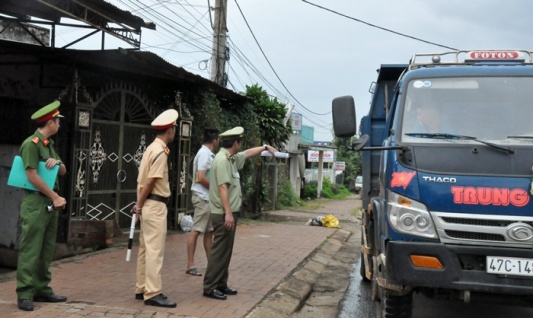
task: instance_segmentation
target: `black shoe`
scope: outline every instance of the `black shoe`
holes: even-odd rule
[[[208,293],[204,292],[203,294],[206,298],[207,297],[220,300],[226,300],[227,297],[226,296],[224,293],[217,289],[213,289],[212,291]]]
[[[168,300],[167,297],[161,294],[157,295],[144,301],[144,304],[147,305],[162,307],[168,307],[173,308],[177,306],[178,305],[174,302]]]
[[[139,300],[143,300],[144,298],[144,293],[136,293],[135,295],[135,299]],[[166,296],[161,293],[160,295],[165,299],[167,299],[167,296]]]
[[[32,311],[34,310],[33,301],[28,299],[18,299],[17,304],[18,302],[18,308],[21,310],[28,311]]]
[[[41,294],[43,295],[34,296],[33,301],[38,302],[50,302],[54,303],[59,302],[65,302],[67,301],[67,297],[58,295],[53,293],[49,294]]]
[[[218,288],[218,290],[219,290],[223,293],[227,295],[237,295],[238,291],[235,289],[228,287],[224,288]]]

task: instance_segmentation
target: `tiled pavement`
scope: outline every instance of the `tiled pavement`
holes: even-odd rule
[[[272,212],[290,222],[248,222],[238,226],[234,251],[230,268],[229,282],[231,287],[238,289],[238,295],[229,297],[224,301],[210,299],[202,296],[202,285],[203,277],[196,277],[185,274],[186,260],[186,233],[170,234],[167,238],[165,260],[163,268],[163,293],[178,304],[176,308],[169,309],[143,305],[143,301],[134,299],[135,270],[137,245],[133,247],[131,262],[125,262],[126,249],[124,245],[112,247],[98,252],[79,256],[54,262],[52,270],[53,279],[51,284],[57,294],[68,296],[68,302],[58,304],[36,303],[34,312],[25,312],[17,310],[14,273],[0,275],[0,317],[167,317],[243,317],[286,277],[318,246],[333,233],[335,229],[305,225],[305,218],[332,213],[341,220],[349,218],[357,200],[350,199],[341,201],[329,201],[320,209],[311,213],[279,211]],[[201,239],[197,243],[196,264],[202,273],[206,270],[206,258]]]

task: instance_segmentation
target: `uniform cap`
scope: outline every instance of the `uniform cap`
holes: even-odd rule
[[[41,108],[37,111],[31,116],[31,119],[36,121],[37,123],[41,123],[53,118],[60,117],[65,117],[61,115],[58,109],[60,105],[60,101],[55,101]]]
[[[165,130],[174,126],[179,116],[178,112],[174,109],[170,109],[166,110],[154,119],[151,124],[156,130]]]
[[[244,131],[243,127],[237,126],[220,134],[219,137],[222,139],[227,139],[239,137],[242,137],[242,135]]]

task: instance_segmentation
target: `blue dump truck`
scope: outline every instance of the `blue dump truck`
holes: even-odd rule
[[[411,317],[414,292],[427,296],[465,301],[503,299],[533,304],[533,190],[533,52],[529,51],[458,51],[435,54],[416,54],[406,65],[382,65],[378,71],[369,113],[361,119],[358,139],[348,146],[362,153],[363,186],[361,193],[363,204],[362,228],[361,273],[364,280],[370,282],[372,299],[377,302],[378,317]],[[353,137],[357,131],[354,101],[350,96],[334,98],[332,105],[334,131],[337,137]]]

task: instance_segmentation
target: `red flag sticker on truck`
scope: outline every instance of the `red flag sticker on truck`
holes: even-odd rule
[[[393,172],[392,174],[391,187],[403,187],[405,190],[413,178],[416,174],[416,172]]]

